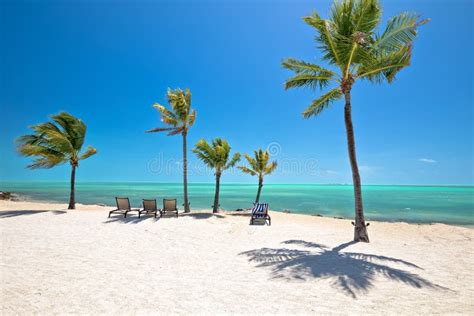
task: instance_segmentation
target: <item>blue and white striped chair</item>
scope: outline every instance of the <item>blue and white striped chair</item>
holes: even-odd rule
[[[268,214],[268,203],[256,203],[253,208],[252,211],[252,215],[250,223],[250,225],[253,225],[255,220],[264,220],[266,224],[267,220],[270,227],[271,225],[271,218]]]

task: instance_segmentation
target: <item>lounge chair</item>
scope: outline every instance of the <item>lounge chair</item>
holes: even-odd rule
[[[117,209],[113,210],[109,212],[109,217],[114,213],[124,214],[124,218],[126,218],[128,212],[136,211],[139,212],[139,209],[132,209],[128,198],[116,197],[115,200],[116,198]]]
[[[154,214],[155,219],[156,218],[158,213],[160,213],[161,216],[161,209],[160,211],[157,207],[156,199],[143,199],[143,209],[139,211],[139,219],[141,216],[141,214],[149,215],[150,214]]]
[[[163,199],[163,208],[160,213],[162,214],[160,215],[166,215],[167,213],[171,213],[176,214],[176,217],[178,217],[177,200],[175,199]]]
[[[265,220],[264,221],[265,225],[266,224],[267,220],[270,227],[271,225],[271,218],[268,214],[268,204],[266,203],[256,203],[253,208],[252,211],[252,216],[250,221],[250,225],[253,225],[255,221]]]

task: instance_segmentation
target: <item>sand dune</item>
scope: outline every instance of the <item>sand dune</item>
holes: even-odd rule
[[[107,218],[108,207],[79,205],[77,211],[64,210],[66,205],[41,203],[0,201],[1,265],[1,314],[60,313],[137,313],[186,314],[190,313],[299,314],[327,313],[380,314],[472,314],[474,310],[474,230],[440,224],[430,225],[372,222],[369,231],[372,243],[351,243],[352,232],[351,221],[272,212],[273,226],[248,226],[248,217],[234,214],[195,213],[177,218],[154,219],[150,217],[139,219],[135,216]]]

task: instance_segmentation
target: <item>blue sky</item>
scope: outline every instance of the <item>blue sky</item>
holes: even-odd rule
[[[316,10],[326,17],[330,1],[288,1],[2,1],[0,5],[0,74],[1,135],[0,140],[0,180],[69,180],[69,166],[33,171],[25,169],[28,159],[19,157],[14,150],[14,138],[28,132],[27,125],[45,121],[50,114],[65,110],[83,119],[88,125],[87,143],[97,148],[100,152],[80,165],[77,181],[143,181],[180,182],[181,137],[156,134],[144,134],[145,130],[160,125],[158,113],[151,107],[154,102],[164,103],[167,87],[189,87],[193,94],[193,106],[198,113],[195,125],[190,132],[188,143],[193,146],[199,138],[225,137],[234,149],[242,153],[270,146],[281,168],[266,180],[270,183],[351,183],[351,176],[347,155],[342,102],[337,103],[317,118],[304,120],[300,114],[316,94],[307,90],[284,91],[283,82],[290,74],[279,66],[287,56],[318,63],[321,58],[313,40],[314,31],[300,19]],[[384,0],[383,26],[387,18],[403,11],[415,11],[433,20],[421,29],[415,44],[412,65],[401,72],[393,84],[374,85],[360,81],[354,86],[352,103],[359,163],[364,184],[473,184],[473,1],[432,1]],[[189,150],[192,182],[213,182],[212,173],[205,171]],[[254,182],[253,178],[235,171],[224,175],[222,182]]]

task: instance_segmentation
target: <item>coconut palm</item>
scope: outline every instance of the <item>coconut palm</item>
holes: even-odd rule
[[[348,150],[353,179],[355,202],[355,227],[354,240],[369,242],[363,210],[361,182],[357,163],[354,136],[354,130],[351,115],[351,91],[354,84],[357,80],[367,80],[378,84],[384,81],[391,83],[399,71],[410,64],[413,42],[417,34],[417,27],[429,21],[427,20],[419,21],[419,16],[414,13],[402,13],[388,20],[387,25],[380,35],[374,31],[379,24],[381,15],[381,8],[378,0],[345,0],[333,2],[329,19],[322,19],[316,12],[304,18],[305,22],[315,28],[317,34],[315,39],[322,53],[322,59],[331,65],[331,70],[312,63],[293,59],[286,59],[283,63],[283,67],[292,71],[296,74],[285,82],[285,88],[305,87],[313,90],[322,89],[333,83],[331,89],[314,100],[303,113],[303,118],[309,118],[318,115],[328,108],[333,102],[344,98],[345,102],[344,112]]]
[[[191,109],[191,93],[189,89],[184,90],[178,89],[172,90],[168,88],[167,97],[168,102],[172,108],[170,110],[155,102],[154,107],[161,113],[161,121],[170,127],[157,128],[146,131],[149,132],[161,132],[166,131],[168,132],[167,136],[181,134],[183,139],[183,175],[184,197],[184,208],[186,213],[190,211],[187,186],[187,136],[189,128],[194,124],[196,113],[195,109]]]
[[[22,136],[17,139],[18,145],[17,149],[20,154],[26,156],[33,156],[38,157],[27,167],[31,169],[46,168],[51,168],[64,163],[69,162],[71,166],[70,191],[70,196],[68,209],[75,209],[75,181],[76,169],[79,165],[79,161],[87,158],[97,153],[96,149],[90,146],[83,152],[81,153],[86,134],[86,126],[81,120],[66,112],[62,112],[51,116],[52,122],[47,122],[36,125],[30,126],[34,133],[29,135]]]
[[[219,202],[220,180],[223,171],[232,167],[240,160],[240,153],[235,153],[231,159],[230,154],[231,148],[227,141],[220,138],[217,138],[213,140],[211,145],[207,143],[204,139],[198,141],[193,151],[201,161],[211,168],[215,169],[216,184],[214,201],[213,208],[213,213],[217,213],[219,208]]]
[[[249,174],[253,176],[258,176],[258,189],[256,198],[255,203],[259,202],[261,191],[263,184],[264,176],[270,174],[275,170],[277,166],[277,162],[273,161],[269,163],[269,159],[270,157],[268,151],[264,151],[260,148],[258,151],[254,151],[254,158],[247,154],[244,155],[250,167],[241,166],[237,167],[243,172]]]

